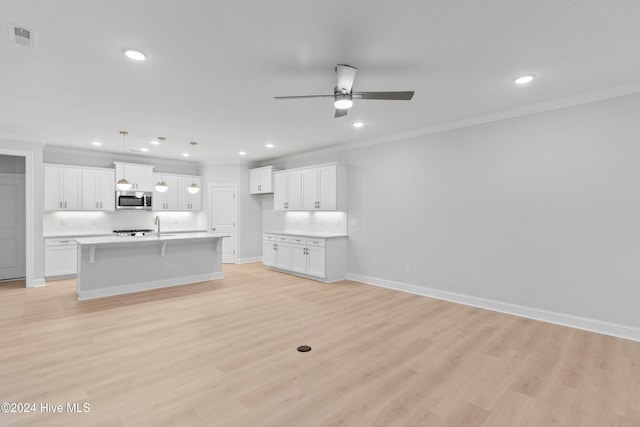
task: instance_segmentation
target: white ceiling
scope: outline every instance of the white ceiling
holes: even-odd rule
[[[128,130],[127,149],[138,149],[159,135],[168,138],[162,154],[154,147],[149,155],[179,158],[182,151],[190,150],[189,141],[198,141],[196,161],[238,161],[237,151],[244,149],[250,162],[301,152],[380,138],[524,108],[536,104],[614,89],[632,91],[640,81],[640,2],[635,0],[545,0],[539,1],[479,0],[289,0],[218,2],[207,0],[120,0],[98,1],[74,0],[3,0],[0,4],[0,16],[6,29],[0,40],[0,136],[43,141],[47,144],[92,149],[91,140],[103,141],[102,151],[122,151],[121,130]],[[276,101],[274,95],[332,94],[337,62],[358,67],[354,91],[416,90],[413,101],[357,101],[346,118],[333,119],[332,99]],[[9,43],[9,23],[25,27],[36,32],[36,46],[33,50]],[[151,55],[145,63],[134,63],[121,53],[124,47],[136,47]],[[539,77],[527,87],[515,87],[512,78],[531,71]],[[350,126],[357,119],[367,123],[361,130]],[[272,150],[265,148],[267,141],[276,145]]]

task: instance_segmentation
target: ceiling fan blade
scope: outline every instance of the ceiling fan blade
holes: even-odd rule
[[[414,94],[414,91],[396,91],[394,92],[355,92],[352,94],[354,99],[361,99],[384,100],[411,100]]]
[[[337,81],[337,86],[336,86],[339,91],[344,89],[347,93],[351,93],[357,69],[357,68],[342,64],[338,64],[336,67]]]
[[[335,114],[334,118],[337,118],[346,116],[348,112],[348,109],[335,109]]]
[[[293,96],[277,96],[273,98],[275,99],[291,99],[312,98],[332,98],[336,95],[330,94],[332,95],[313,95]]]

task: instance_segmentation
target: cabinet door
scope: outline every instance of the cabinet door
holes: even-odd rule
[[[44,210],[59,210],[63,209],[62,202],[62,187],[63,167],[48,166],[44,166]]]
[[[185,176],[179,176],[177,185],[178,205],[178,210],[185,211],[197,211],[201,209],[201,195],[202,189],[194,194],[190,193],[187,188],[194,182],[201,187],[201,177]]]
[[[274,205],[274,210],[286,210],[287,194],[287,172],[282,172],[280,173],[276,173],[273,175]]]
[[[303,273],[307,273],[307,263],[306,246],[299,244],[291,244],[291,266],[290,270],[296,272]]]
[[[287,210],[301,210],[302,206],[302,200],[301,171],[295,171],[293,172],[289,172],[286,174],[287,178]]]
[[[261,188],[261,177],[262,179],[261,169],[255,169],[249,171],[250,175],[250,194],[261,194],[262,192],[260,186]]]
[[[276,243],[276,267],[281,269],[290,270],[291,264],[291,249],[290,244],[286,243]]]
[[[276,252],[274,248],[275,242],[273,241],[263,241],[263,264],[269,266],[276,266]]]
[[[317,209],[322,210],[331,210],[335,211],[337,207],[337,170],[336,166],[329,166],[325,167],[318,168],[318,176],[319,180],[318,185],[318,205]]]
[[[190,197],[190,210],[197,211],[201,211],[202,189],[201,177],[195,176],[192,182],[195,182],[200,188],[200,189],[197,193],[193,194],[189,193]]]
[[[67,245],[65,246],[50,246],[45,248],[45,276],[49,277],[54,276],[76,274],[77,272],[77,245]]]
[[[302,210],[316,210],[318,207],[319,196],[318,198],[318,168],[312,168],[310,169],[301,170],[302,184]]]
[[[309,246],[307,248],[308,267],[307,274],[318,277],[325,277],[325,247]]]
[[[273,193],[273,185],[272,166],[264,168],[260,172],[260,193]]]
[[[136,190],[147,191],[152,191],[154,187],[153,176],[153,166],[142,166],[138,165],[134,167],[133,174],[135,181]]]
[[[167,193],[160,192],[155,189],[155,184],[159,182],[164,179],[166,183],[166,175],[158,173],[153,173],[154,188],[152,202],[152,210],[155,211],[165,210],[165,194]],[[167,192],[171,190],[171,188],[169,185]]]
[[[97,200],[100,210],[107,211],[115,211],[115,171],[111,170],[100,170],[98,173],[98,180],[96,190],[97,196]]]
[[[100,210],[100,207],[96,192],[98,185],[98,170],[86,169],[82,169],[82,210],[92,211],[93,210]]]
[[[168,186],[168,190],[164,194],[163,202],[164,202],[165,210],[178,211],[178,195],[181,190],[187,192],[186,188],[182,189],[178,186],[178,176],[174,175],[166,174],[162,174],[162,177]]]
[[[80,168],[63,168],[63,188],[62,192],[63,196],[63,209],[68,210],[81,210],[81,193],[82,171]]]

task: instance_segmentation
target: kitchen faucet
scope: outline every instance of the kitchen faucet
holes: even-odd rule
[[[159,216],[156,216],[154,222],[155,225],[157,225],[157,233],[156,231],[157,237],[160,237],[161,231],[160,224],[160,220]]]

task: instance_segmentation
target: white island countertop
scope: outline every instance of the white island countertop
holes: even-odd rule
[[[297,231],[285,231],[279,230],[281,231],[266,231],[262,234],[286,235],[291,236],[296,236],[318,238],[322,238],[326,239],[344,237],[348,237],[348,234],[333,233],[319,232]]]
[[[159,235],[116,237],[118,236],[106,236],[84,237],[76,238],[73,240],[82,245],[130,245],[140,243],[163,242],[168,241],[185,240],[230,237],[230,234],[224,233],[210,233],[206,232],[184,233],[178,233],[174,234],[170,232],[166,232]]]

